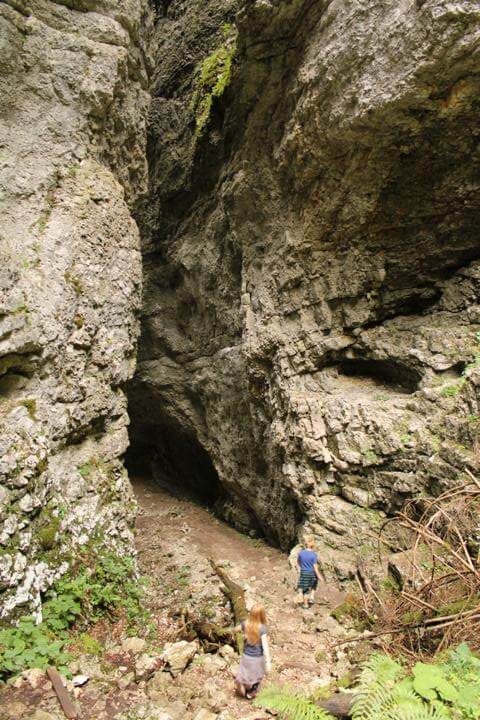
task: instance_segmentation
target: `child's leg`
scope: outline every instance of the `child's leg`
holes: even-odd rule
[[[246,693],[246,689],[244,685],[237,680],[235,680],[235,686],[236,690],[241,697],[245,697]]]

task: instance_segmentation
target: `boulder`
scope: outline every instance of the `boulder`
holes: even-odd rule
[[[158,700],[165,696],[167,687],[173,681],[170,673],[160,670],[155,672],[153,676],[147,684],[146,692],[149,698],[153,700]]]
[[[184,671],[187,666],[191,662],[198,650],[198,646],[196,642],[179,641],[175,643],[167,643],[161,657],[168,667],[171,674],[175,677]]]
[[[146,644],[146,640],[142,638],[135,637],[131,637],[126,639],[122,642],[122,648],[125,652],[129,652],[135,655],[140,654],[144,649]]]
[[[163,662],[160,655],[141,654],[137,659],[135,663],[135,679],[138,683],[143,680],[147,680],[152,677],[155,672],[159,669]]]
[[[55,715],[40,709],[37,709],[32,715],[28,716],[28,720],[59,720],[59,717],[56,713]]]
[[[427,581],[431,564],[431,558],[430,554],[426,548],[418,547],[415,552],[411,549],[391,554],[388,559],[388,572],[390,576],[400,588],[412,588],[422,585]]]
[[[123,691],[133,683],[135,679],[135,676],[133,672],[129,672],[124,675],[120,678],[118,679],[117,684],[118,688]]]
[[[219,653],[221,657],[228,661],[234,660],[236,656],[236,652],[232,646],[228,645],[224,645],[219,649]]]
[[[25,671],[22,674],[22,676],[31,687],[35,689],[39,687],[48,680],[45,671],[37,668],[33,668]]]
[[[217,716],[218,715],[204,708],[201,708],[195,715],[193,719],[194,720],[216,720]]]
[[[158,703],[158,709],[164,712],[173,720],[184,720],[185,716],[187,712],[187,705],[179,700],[175,700],[177,701],[166,703]]]

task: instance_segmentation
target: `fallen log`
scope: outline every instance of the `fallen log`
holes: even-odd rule
[[[69,695],[63,683],[60,675],[56,669],[52,667],[49,667],[46,672],[51,682],[66,718],[70,720],[74,720],[78,718],[78,712]]]
[[[224,586],[223,590],[230,601],[234,618],[235,627],[239,625],[247,618],[248,613],[245,600],[245,593],[243,587],[230,578],[226,572],[211,558],[208,558],[212,568],[222,582]],[[243,634],[238,632],[235,635],[237,649],[239,653],[243,653]]]

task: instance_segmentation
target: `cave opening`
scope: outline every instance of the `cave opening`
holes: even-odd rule
[[[172,422],[161,422],[147,429],[136,427],[133,421],[130,436],[131,442],[125,457],[125,464],[132,482],[137,478],[151,478],[154,482],[174,496],[187,498],[208,507],[212,507],[224,497],[224,491],[210,456],[197,439]]]
[[[393,387],[397,391],[407,394],[415,392],[418,388],[421,378],[421,374],[414,369],[396,361],[388,360],[378,360],[366,358],[355,358],[353,359],[346,359],[341,362],[338,367],[339,373],[348,376],[370,378]]]

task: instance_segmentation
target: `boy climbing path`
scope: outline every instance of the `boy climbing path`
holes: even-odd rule
[[[318,565],[318,558],[317,554],[313,549],[314,546],[313,541],[308,541],[305,548],[300,551],[297,558],[297,562],[300,572],[297,589],[302,592],[303,598],[303,607],[307,608],[314,603],[314,593],[317,587],[320,576]]]

